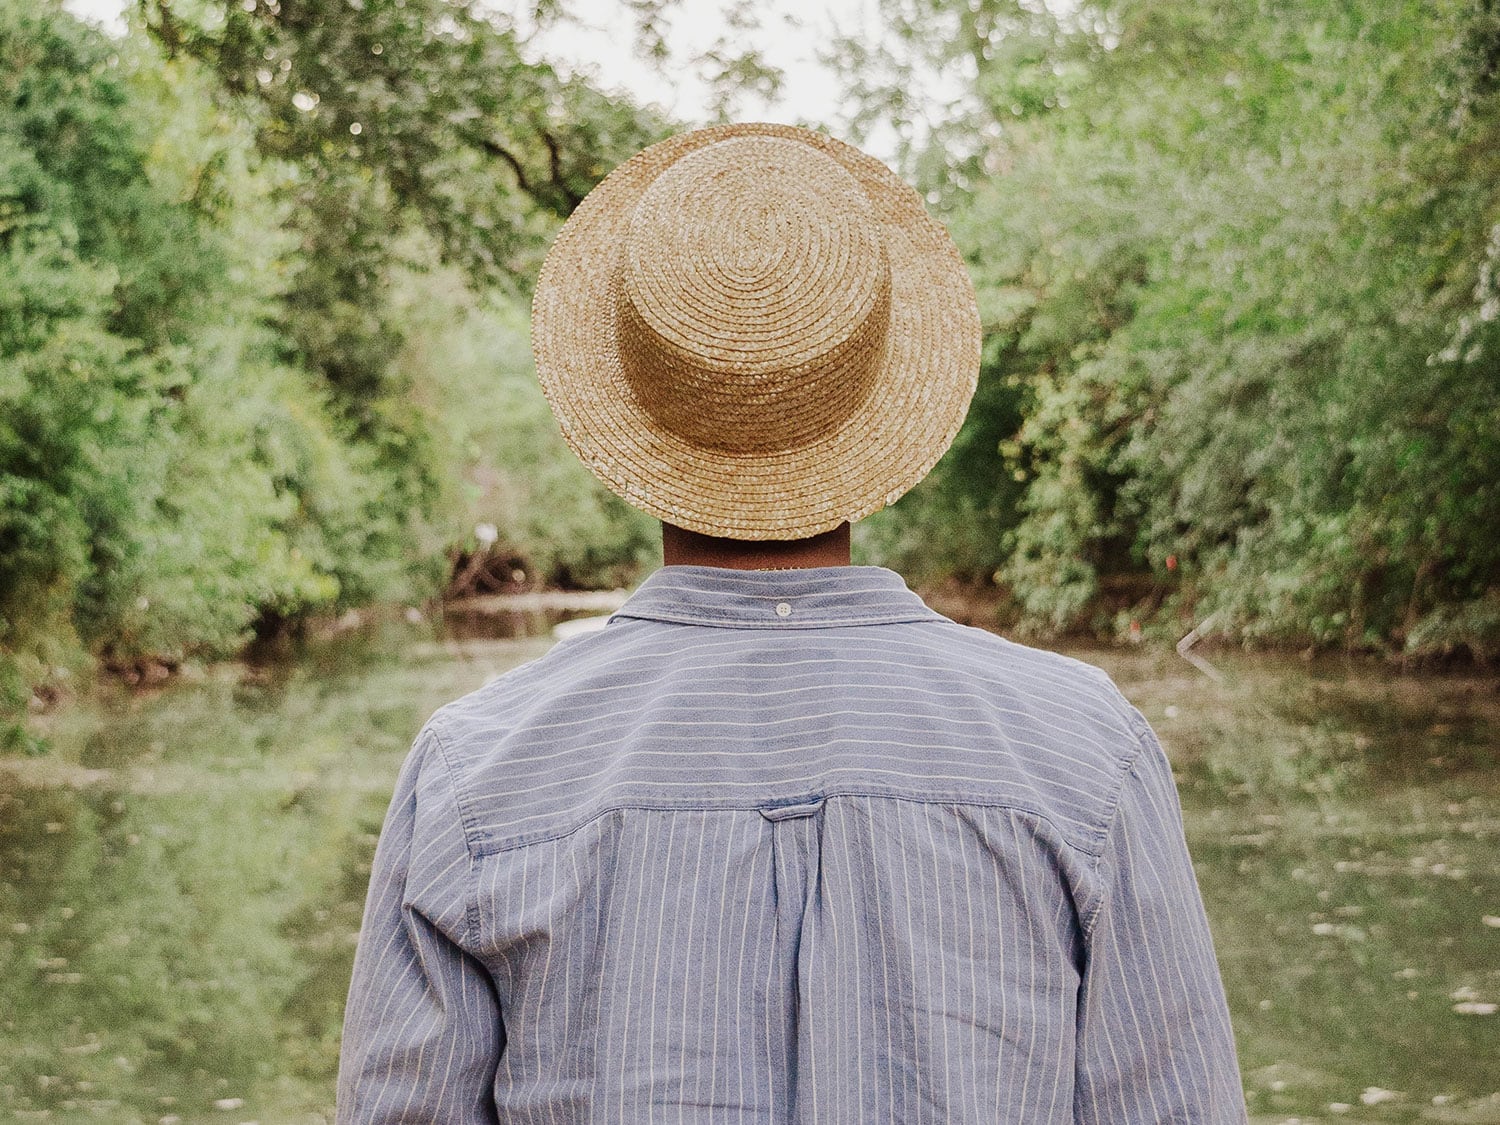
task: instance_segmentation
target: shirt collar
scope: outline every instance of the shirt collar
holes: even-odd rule
[[[781,570],[746,570],[696,565],[666,565],[651,574],[609,619],[632,618],[736,628],[792,629],[939,620],[946,620],[909,589],[901,575],[885,567],[862,565],[827,566]]]

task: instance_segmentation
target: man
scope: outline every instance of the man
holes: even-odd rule
[[[1168,762],[1150,726],[1100,669],[945,619],[883,567],[849,565],[849,525],[910,489],[953,441],[975,387],[981,337],[973,290],[955,246],[913,193],[882,164],[827,136],[777,125],[733,125],[679,135],[641,152],[598,185],[566,224],[541,271],[532,316],[538,374],[568,443],[610,488],[663,521],[664,562],[599,631],[569,640],[432,715],[404,766],[376,855],[346,1017],[339,1087],[340,1122],[963,1122],[1220,1123],[1246,1120],[1229,1019]]]

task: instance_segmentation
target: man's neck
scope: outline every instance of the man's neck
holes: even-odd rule
[[[705,535],[662,522],[664,565],[700,565],[752,570],[759,569],[782,569],[850,565],[850,524],[845,522],[820,535],[796,540],[742,540]]]

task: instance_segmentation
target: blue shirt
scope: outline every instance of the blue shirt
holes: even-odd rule
[[[653,573],[598,632],[572,638],[436,712],[414,740],[378,844],[345,1019],[338,1092],[338,1122],[695,1123],[1233,1123],[1247,1120],[1227,1008],[1167,758],[1149,725],[1100,668],[956,623],[928,607],[893,570],[863,565],[764,572],[669,565]]]

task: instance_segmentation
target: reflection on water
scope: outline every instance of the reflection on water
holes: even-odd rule
[[[1227,681],[1217,686],[1167,657],[1080,654],[1110,669],[1158,730],[1175,763],[1191,847],[1210,914],[1235,1022],[1252,1121],[1500,1121],[1500,800],[1500,684],[1492,677],[1395,675],[1364,664],[1260,657],[1215,658]]]
[[[143,696],[116,690],[51,717],[49,758],[0,760],[0,1113],[19,1120],[139,1122],[315,1122],[329,1120],[339,1024],[371,853],[397,768],[422,720],[438,705],[547,650],[545,636],[483,641],[389,621],[312,646],[292,660],[256,668],[230,666]],[[1110,670],[1159,731],[1178,771],[1188,830],[1230,993],[1253,1120],[1500,1122],[1500,789],[1496,777],[1500,698],[1492,679],[1398,677],[1375,668],[1268,658],[1216,658],[1227,682],[1216,686],[1172,655],[1078,653]]]

